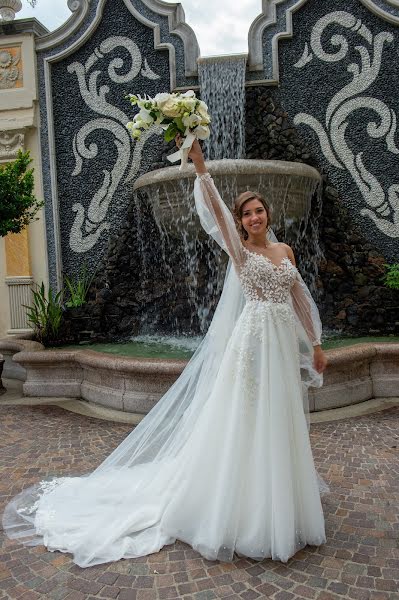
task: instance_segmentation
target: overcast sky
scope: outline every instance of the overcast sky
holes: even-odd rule
[[[202,56],[247,52],[247,35],[251,23],[261,11],[262,0],[182,0],[182,4],[186,15],[186,21],[195,31],[200,48]],[[54,30],[62,24],[71,14],[67,6],[67,0],[37,0],[37,6],[33,9],[26,0],[22,0],[24,7],[17,15],[17,18],[35,17],[50,30]]]

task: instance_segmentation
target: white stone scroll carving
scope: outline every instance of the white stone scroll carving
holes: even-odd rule
[[[131,139],[126,127],[129,117],[121,110],[107,101],[110,89],[108,85],[99,85],[98,81],[104,70],[104,60],[109,53],[119,48],[129,51],[130,68],[126,74],[125,59],[118,57],[113,58],[107,66],[107,73],[111,82],[117,84],[130,82],[140,73],[151,80],[160,77],[150,67],[147,60],[142,58],[141,52],[133,40],[122,36],[110,36],[101,43],[88,58],[85,63],[75,62],[68,66],[68,71],[76,75],[81,96],[86,105],[100,117],[91,120],[80,128],[73,140],[73,150],[75,158],[75,167],[72,173],[73,177],[80,176],[84,160],[94,160],[98,155],[99,150],[96,143],[88,141],[89,136],[95,131],[103,130],[113,136],[113,142],[117,150],[117,157],[112,168],[104,170],[101,187],[95,192],[86,208],[81,202],[75,202],[71,208],[76,215],[70,233],[69,245],[72,250],[78,253],[85,253],[94,246],[102,234],[110,225],[107,219],[108,210],[118,186],[122,182],[133,178],[139,172],[143,146],[150,136],[161,132],[152,128],[136,145],[133,153]]]
[[[372,139],[383,138],[387,153],[398,155],[399,149],[395,142],[397,119],[395,111],[383,101],[369,94],[368,90],[378,77],[382,64],[384,49],[386,53],[386,60],[392,60],[391,55],[386,50],[393,41],[393,34],[384,30],[375,35],[354,15],[345,11],[337,11],[329,13],[318,20],[313,27],[309,42],[306,42],[303,53],[294,66],[299,69],[312,68],[316,58],[324,63],[341,62],[348,56],[350,39],[355,38],[354,50],[358,58],[357,62],[352,62],[345,68],[351,75],[351,79],[330,98],[325,115],[324,123],[320,123],[315,117],[307,113],[300,113],[295,116],[294,123],[307,125],[317,134],[321,149],[325,157],[334,167],[347,171],[359,189],[365,204],[360,214],[371,220],[382,233],[391,238],[399,238],[399,174],[397,183],[393,183],[385,190],[382,183],[364,164],[362,148],[357,149],[350,143],[351,125],[354,114],[367,122],[367,135]],[[333,24],[340,27],[349,34],[335,34],[330,36],[327,51],[327,28]],[[375,120],[371,120],[370,112],[375,113]],[[379,161],[384,159],[379,155]]]

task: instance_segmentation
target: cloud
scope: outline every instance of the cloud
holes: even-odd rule
[[[261,0],[241,0],[237,2],[226,0],[188,0],[181,2],[185,12],[187,24],[192,27],[197,37],[202,56],[236,53],[246,53],[248,49],[248,32],[251,24],[261,11]]]
[[[183,0],[182,4],[186,17],[186,21],[195,31],[200,48],[202,56],[236,53],[243,53],[248,51],[247,37],[249,28],[252,22],[261,11],[262,0],[240,0],[236,2],[232,0]],[[23,0],[23,9],[18,13],[17,18],[23,18],[34,17],[49,29],[54,30],[67,20],[71,14],[67,6],[66,0],[38,0],[37,5],[34,9],[28,4],[27,0]]]
[[[53,30],[59,27],[71,16],[71,12],[68,7],[66,0],[38,0],[35,8],[32,8],[26,0],[22,0],[23,6],[22,10],[16,16],[17,19],[30,18],[34,17],[50,30]]]

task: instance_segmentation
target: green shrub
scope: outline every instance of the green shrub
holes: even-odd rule
[[[31,222],[36,219],[35,216],[38,210],[44,205],[44,201],[39,201],[33,194],[34,182],[33,173],[33,169],[28,170],[28,166],[32,161],[28,152],[24,153],[19,150],[18,157],[15,161],[0,166],[0,236],[4,236],[10,233],[18,233],[22,230]]]
[[[62,302],[62,290],[55,294],[49,286],[48,295],[43,282],[33,293],[33,304],[30,306],[25,306],[27,309],[27,321],[32,324],[37,340],[45,344],[56,341],[57,339],[61,324],[63,311]]]
[[[399,290],[399,263],[395,263],[393,264],[385,264],[386,272],[383,278],[384,283],[388,288]]]
[[[86,265],[83,265],[80,271],[75,277],[69,277],[68,275],[64,275],[64,279],[69,298],[64,304],[68,307],[79,307],[86,303],[86,297],[93,279],[94,275],[89,273]]]

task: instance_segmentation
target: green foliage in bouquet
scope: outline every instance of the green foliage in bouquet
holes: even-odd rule
[[[61,324],[63,311],[62,302],[62,290],[55,294],[50,286],[47,293],[43,282],[33,293],[33,302],[31,306],[24,305],[27,310],[27,320],[33,327],[36,339],[42,343],[55,342],[57,339]]]
[[[385,264],[386,272],[383,277],[384,284],[390,289],[399,290],[399,263],[392,264]]]
[[[86,265],[84,264],[78,274],[73,277],[69,277],[68,275],[64,275],[65,284],[69,298],[64,305],[70,308],[75,307],[79,307],[85,304],[88,291],[93,280],[94,274],[89,273]]]
[[[17,159],[10,163],[0,166],[0,236],[4,236],[10,233],[18,233],[34,220],[37,212],[45,203],[36,199],[33,193],[34,184],[33,169],[28,169],[29,165],[32,161],[28,152],[24,153],[19,151]]]

